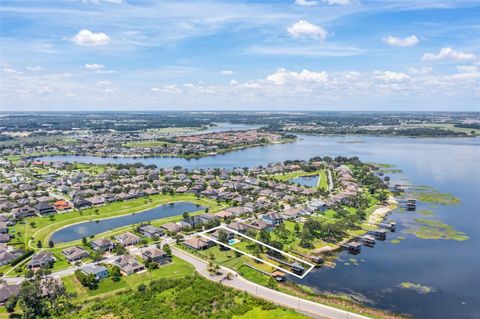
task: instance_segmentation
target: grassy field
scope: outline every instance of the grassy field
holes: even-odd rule
[[[102,298],[123,290],[132,289],[136,289],[137,286],[143,283],[147,283],[153,280],[163,278],[180,278],[194,274],[194,268],[188,263],[173,256],[172,263],[161,267],[157,269],[127,276],[122,276],[120,281],[116,282],[112,281],[110,277],[101,280],[97,289],[91,290],[82,286],[75,276],[76,275],[71,275],[63,277],[62,280],[68,291],[77,293],[75,301],[80,302],[96,297]]]
[[[325,170],[318,170],[313,172],[299,171],[291,172],[283,174],[277,174],[272,177],[278,181],[283,181],[283,182],[300,177],[307,176],[319,176],[319,183],[315,188],[327,190],[328,189],[328,185],[327,174]]]

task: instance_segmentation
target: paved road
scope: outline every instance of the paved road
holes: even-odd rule
[[[172,253],[176,256],[192,264],[200,274],[209,279],[240,290],[245,291],[253,295],[269,301],[273,303],[293,309],[315,318],[342,319],[370,319],[367,317],[363,316],[339,309],[331,307],[293,296],[279,292],[275,290],[262,286],[256,284],[245,279],[233,271],[229,269],[222,267],[222,274],[215,276],[210,275],[208,271],[208,266],[207,262],[176,248],[172,248]],[[224,279],[227,273],[232,273],[231,280]]]

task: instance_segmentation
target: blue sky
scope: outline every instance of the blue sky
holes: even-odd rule
[[[480,111],[480,1],[456,0],[300,0],[278,1],[220,1],[70,0],[2,0],[0,6],[0,111],[58,110],[339,110],[449,110]]]

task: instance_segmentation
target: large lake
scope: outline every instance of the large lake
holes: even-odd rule
[[[398,209],[388,218],[397,221],[398,232],[388,234],[388,240],[377,243],[376,247],[371,249],[364,248],[361,254],[354,257],[358,266],[348,260],[353,256],[342,253],[335,269],[324,268],[316,269],[300,282],[322,291],[327,291],[352,295],[375,307],[409,314],[418,318],[480,318],[480,216],[479,211],[480,185],[480,138],[457,138],[419,139],[387,137],[331,136],[302,136],[294,143],[272,145],[248,149],[217,156],[191,160],[175,158],[121,159],[65,156],[45,157],[41,159],[103,163],[111,162],[122,163],[142,162],[163,167],[181,166],[192,168],[225,167],[248,167],[292,159],[306,159],[316,156],[357,156],[364,161],[393,164],[404,172],[391,178],[418,185],[429,185],[444,193],[451,193],[461,199],[461,204],[453,206],[436,206],[434,217],[468,235],[471,239],[464,241],[419,239],[404,232],[414,218],[427,218],[418,212],[402,212]],[[402,282],[410,282],[430,287],[434,292],[424,293],[399,287]],[[400,236],[406,237],[398,245],[389,241]],[[420,209],[430,205],[420,203]]]
[[[72,241],[98,234],[111,230],[122,227],[138,223],[146,222],[157,219],[173,216],[177,216],[182,214],[185,212],[195,212],[206,208],[203,206],[188,202],[176,202],[171,204],[161,205],[151,209],[141,212],[134,213],[122,216],[99,220],[94,220],[80,223],[65,227],[54,233],[50,239],[55,243],[59,243]]]

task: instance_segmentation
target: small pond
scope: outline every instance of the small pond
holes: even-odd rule
[[[122,216],[99,220],[94,220],[72,225],[59,230],[52,235],[51,238],[54,243],[68,242],[95,235],[118,228],[134,224],[183,214],[183,212],[192,212],[205,209],[206,207],[189,202],[178,202],[159,206],[145,211]]]
[[[315,175],[311,176],[302,176],[292,179],[291,179],[288,181],[297,184],[299,184],[303,186],[309,187],[313,187],[317,186],[319,178],[319,176],[318,175]]]

